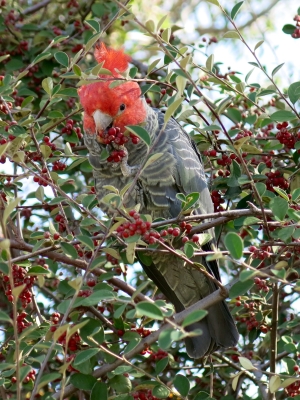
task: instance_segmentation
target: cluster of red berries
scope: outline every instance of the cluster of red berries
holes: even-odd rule
[[[117,232],[119,233],[122,238],[127,238],[131,236],[138,235],[144,235],[149,232],[149,231],[151,227],[151,223],[140,218],[140,214],[134,210],[130,210],[132,211],[129,211],[129,215],[132,219],[131,221],[127,221],[125,222],[117,228]]]
[[[82,139],[83,135],[79,126],[75,126],[76,122],[74,120],[70,119],[69,118],[66,122],[65,128],[64,126],[61,131],[64,134],[71,135],[73,130],[77,135],[78,139]]]
[[[245,137],[249,137],[253,135],[253,133],[252,132],[248,130],[243,130],[245,131],[240,131],[235,138],[235,140],[237,140]]]
[[[137,144],[139,143],[140,139],[135,135],[131,133],[130,134],[129,136],[126,136],[121,132],[119,127],[112,127],[105,131],[100,133],[99,136],[99,141],[104,144],[109,144],[114,143],[119,146],[121,146],[127,143],[131,140],[132,144],[136,145]],[[121,161],[125,156],[125,152],[122,150],[113,150],[107,159],[108,162],[113,162],[117,163]]]
[[[268,331],[268,327],[260,322],[256,320],[256,316],[254,311],[257,305],[253,302],[246,303],[245,301],[244,305],[244,309],[249,310],[248,316],[242,317],[236,316],[236,319],[238,322],[245,323],[248,331],[250,331],[253,329],[260,329],[263,333],[267,333]],[[236,302],[235,305],[239,307],[241,306],[240,296],[236,298]]]
[[[285,388],[285,390],[288,396],[291,397],[295,397],[299,395],[300,393],[300,380],[297,380],[297,381],[291,384]]]
[[[228,170],[223,171],[221,168],[220,170],[216,171],[216,174],[213,174],[213,179],[217,179],[215,178],[220,177],[226,176],[226,177],[230,176],[231,172]]]
[[[68,2],[66,7],[69,8],[73,8],[71,7],[77,8],[79,7],[79,3],[75,0],[71,0]]]
[[[27,220],[31,217],[32,213],[32,209],[28,207],[24,207],[21,211],[21,217],[23,217]]]
[[[19,314],[17,314],[17,319],[16,317],[17,323],[17,327],[18,333],[21,333],[23,330],[32,325],[32,323],[27,321],[26,322],[26,318],[28,314],[24,311],[23,311]]]
[[[47,168],[43,168],[41,172],[40,176],[36,175],[34,176],[33,181],[37,183],[41,186],[47,187],[48,185],[49,179],[47,171]]]
[[[262,247],[259,249],[255,246],[251,246],[250,245],[249,250],[252,254],[252,258],[257,259],[263,260],[269,257],[270,255],[268,251],[271,249],[268,247]]]
[[[74,360],[76,356],[76,354],[72,354],[66,357],[66,362],[69,363],[70,363],[67,369],[68,372],[79,372],[79,370],[75,369],[72,365],[72,363]],[[63,361],[59,360],[59,362],[63,363]]]
[[[26,308],[28,304],[32,302],[32,287],[36,279],[36,276],[26,276],[26,270],[23,268],[13,263],[12,268],[14,287],[17,287],[25,284],[25,287],[19,296],[21,302],[22,308]],[[8,301],[13,302],[14,298],[12,294],[12,289],[10,284],[10,280],[8,275],[4,275],[3,280],[6,285],[5,293],[7,297]]]
[[[76,102],[76,99],[73,97],[69,97],[66,102],[66,104],[69,109],[73,109],[74,106]]]
[[[231,156],[225,155],[227,154],[222,154],[221,158],[220,158],[217,160],[217,164],[221,166],[227,166],[231,165],[232,161],[232,160]]]
[[[55,221],[59,223],[59,230],[60,232],[64,232],[66,230],[66,226],[64,217],[62,215],[58,214],[57,214],[55,218]]]
[[[142,327],[141,328],[131,329],[132,332],[136,332],[143,338],[144,338],[150,335],[151,333],[151,331]]]
[[[106,258],[108,262],[109,261],[112,265],[119,265],[119,263],[118,259],[115,258],[109,254],[106,254]]]
[[[45,136],[43,140],[44,140],[45,145],[49,146],[53,152],[54,151],[56,150],[56,144],[51,142],[49,137],[47,136]],[[52,157],[52,154],[50,154],[50,157]]]
[[[81,338],[77,331],[70,337],[68,343],[66,343],[67,332],[64,332],[58,339],[58,343],[64,346],[68,345],[67,346],[67,348],[71,351],[75,351],[79,349],[79,344],[81,340]],[[51,332],[55,332],[57,330],[57,326],[59,323],[61,319],[61,315],[59,313],[55,312],[51,315],[50,320],[50,321],[53,325],[49,328]]]
[[[6,0],[1,0],[0,3],[0,7],[5,7],[6,5]]]
[[[54,312],[50,317],[50,321],[51,323],[56,325],[60,322],[61,318],[61,317],[60,313],[56,312]]]
[[[267,187],[267,189],[273,192],[274,192],[274,187],[279,187],[285,190],[289,188],[289,184],[287,180],[285,179],[280,171],[276,170],[275,172],[270,172],[265,174],[267,177],[268,178],[265,183]]]
[[[217,153],[218,152],[214,149],[210,150],[205,150],[203,153],[204,156],[212,157],[216,157]]]
[[[32,369],[23,380],[23,383],[28,383],[30,381],[34,381],[35,379],[35,377],[36,373],[34,369]],[[17,379],[14,375],[11,379],[11,383],[13,384],[17,383]],[[26,366],[24,363],[23,366]]]
[[[258,278],[257,276],[255,279],[254,277],[254,282],[259,290],[264,291],[262,292],[268,293],[269,291],[269,286],[268,288],[266,280]]]
[[[156,361],[158,361],[164,358],[168,357],[168,353],[167,352],[160,349],[156,352],[152,352],[151,356],[151,360]]]
[[[293,134],[289,132],[287,128],[289,124],[287,123],[289,122],[282,122],[284,123],[279,123],[275,126],[278,130],[276,137],[279,141],[280,143],[285,145],[287,149],[292,149],[295,147],[296,139]]]
[[[217,190],[213,190],[211,194],[212,201],[214,205],[214,210],[215,212],[224,211],[222,207],[221,208],[221,204],[225,203],[225,198],[224,200],[221,196],[221,193]]]
[[[4,102],[4,101],[0,99],[0,112],[4,113],[5,114],[9,114],[10,110],[12,107],[12,103],[10,102]]]
[[[93,291],[89,289],[84,289],[86,290],[80,290],[78,293],[78,297],[83,297],[85,298],[90,296],[93,292]]]
[[[64,171],[66,169],[67,165],[64,163],[58,160],[56,161],[54,161],[53,164],[52,170],[55,171]]]
[[[296,21],[296,27],[293,33],[292,32],[292,37],[296,39],[299,38],[300,38],[300,15],[296,15],[294,18],[294,21]]]
[[[53,26],[52,29],[53,33],[57,36],[60,36],[62,34],[62,30],[56,26]]]
[[[7,25],[9,24],[16,25],[14,24],[18,21],[23,21],[23,17],[19,17],[21,16],[13,9],[11,9],[7,15],[6,15],[4,23]]]
[[[153,397],[152,390],[150,389],[146,390],[141,390],[133,393],[132,395],[134,400],[158,400],[158,398],[154,396]]]
[[[75,45],[71,50],[72,53],[76,53],[83,49],[83,45],[78,43],[78,44]],[[69,11],[69,15],[71,12],[73,11]]]
[[[51,236],[50,232],[46,231],[45,233],[44,231],[44,237],[45,239],[49,239]],[[53,239],[56,240],[58,240],[60,238],[60,234],[56,232],[53,235]],[[41,265],[45,267],[45,265],[41,264]]]
[[[126,154],[125,151],[121,150],[113,150],[108,157],[107,160],[109,162],[119,163],[124,158]]]

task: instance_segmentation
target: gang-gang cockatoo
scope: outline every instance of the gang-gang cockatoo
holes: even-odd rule
[[[179,193],[188,194],[196,192],[200,193],[199,207],[193,212],[199,214],[213,213],[213,205],[207,185],[200,154],[189,136],[173,118],[168,121],[163,131],[164,115],[159,109],[150,108],[142,95],[138,83],[130,80],[116,86],[111,84],[113,79],[123,78],[120,74],[128,69],[130,57],[121,50],[110,49],[102,43],[95,49],[95,59],[113,75],[99,75],[100,81],[83,86],[78,90],[80,101],[84,110],[84,120],[85,142],[89,152],[89,161],[93,168],[97,196],[100,201],[107,193],[104,187],[109,184],[120,190],[134,179],[145,159],[148,148],[144,142],[135,136],[124,135],[127,125],[142,125],[150,135],[152,143],[155,143],[152,154],[163,153],[158,159],[139,174],[135,187],[128,197],[125,206],[130,208],[140,203],[140,213],[151,214],[153,218],[173,218],[178,216],[181,210],[181,201],[175,196]],[[174,254],[158,252],[152,252],[152,265],[142,264],[144,271],[179,312],[217,290],[217,286],[201,272]],[[201,330],[203,334],[186,338],[186,347],[188,355],[193,358],[200,358],[219,348],[226,348],[237,345],[238,333],[234,322],[226,304],[222,301],[210,307],[207,316],[202,320],[187,327],[187,331]],[[220,280],[219,269],[216,261],[206,261],[204,256],[192,259],[205,266],[206,270],[218,280]],[[202,246],[203,250],[211,250],[212,241]],[[101,157],[106,148],[110,154],[108,158]],[[179,238],[176,246],[183,246]]]

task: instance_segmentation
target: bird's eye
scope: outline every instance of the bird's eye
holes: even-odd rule
[[[125,104],[121,104],[119,109],[121,110],[119,111],[124,111],[126,107]]]

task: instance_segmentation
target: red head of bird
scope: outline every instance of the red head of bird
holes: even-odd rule
[[[118,50],[108,48],[101,42],[95,51],[95,57],[98,63],[103,63],[103,67],[111,72],[112,75],[99,75],[101,81],[82,86],[78,91],[80,101],[84,109],[84,129],[89,134],[101,134],[109,127],[119,127],[123,134],[126,125],[136,125],[142,123],[146,118],[146,106],[144,101],[141,97],[141,91],[138,84],[132,81],[127,81],[115,87],[111,84],[117,79],[125,79],[119,74],[127,70],[130,56],[126,55],[122,49]]]

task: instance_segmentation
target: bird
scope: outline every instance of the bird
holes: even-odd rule
[[[120,191],[132,181],[139,170],[134,189],[127,198],[125,206],[129,209],[139,204],[139,213],[149,213],[153,218],[177,218],[183,208],[178,194],[200,193],[198,204],[194,214],[210,214],[214,210],[200,153],[188,134],[174,118],[170,118],[164,126],[164,113],[160,110],[152,107],[147,103],[136,80],[125,79],[131,57],[121,49],[109,48],[102,42],[96,45],[94,55],[97,62],[101,65],[100,74],[94,82],[82,85],[78,90],[79,99],[83,109],[84,140],[89,152],[89,161],[92,167],[95,181],[95,191],[100,202],[107,193],[107,185],[112,186]],[[200,271],[174,254],[153,251],[151,265],[139,259],[144,271],[175,308],[176,312],[180,312],[218,289],[217,285]],[[186,351],[189,357],[196,359],[205,357],[218,349],[225,349],[237,345],[239,336],[235,323],[225,301],[222,301],[210,307],[205,318],[186,327],[187,332],[198,330],[198,335],[185,338]],[[127,126],[141,126],[147,131],[153,145],[152,154],[163,153],[152,164],[141,170],[141,166],[145,163],[148,148],[144,141],[132,134],[128,135]],[[205,257],[197,256],[194,260],[201,263],[212,276],[221,281],[217,260],[206,261]],[[210,229],[211,240],[202,246],[203,251],[211,250],[214,242],[214,231]]]

